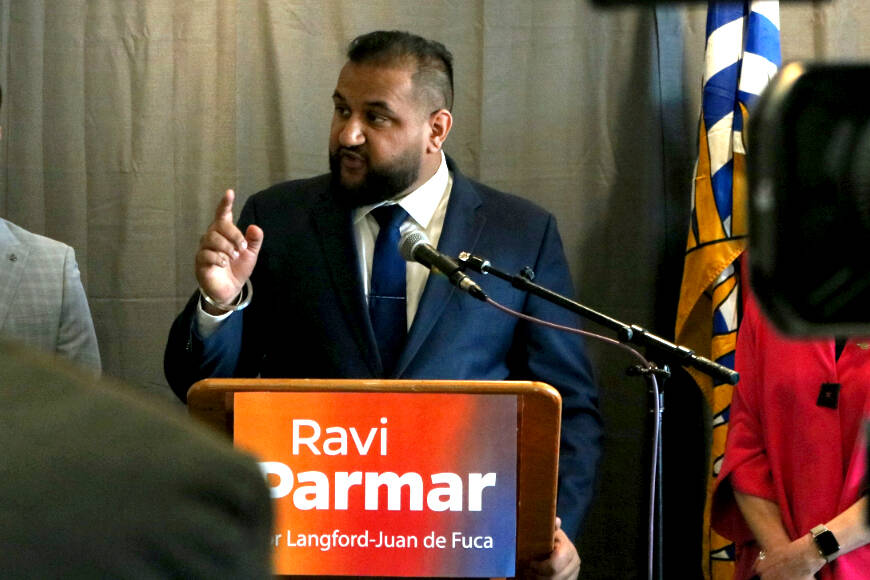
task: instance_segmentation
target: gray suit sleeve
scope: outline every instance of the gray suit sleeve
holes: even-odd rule
[[[60,325],[58,330],[56,352],[82,365],[100,371],[101,363],[97,340],[92,317],[82,283],[73,248],[67,246],[63,264],[63,290]]]

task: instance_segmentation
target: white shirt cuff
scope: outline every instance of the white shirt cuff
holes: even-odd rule
[[[233,310],[217,316],[210,314],[203,309],[201,295],[197,300],[197,310],[195,320],[197,334],[203,339],[208,339],[233,312]]]

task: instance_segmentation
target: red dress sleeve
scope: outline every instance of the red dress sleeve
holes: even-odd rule
[[[737,506],[733,490],[775,501],[776,495],[771,469],[764,443],[764,434],[759,411],[762,398],[757,338],[761,321],[757,307],[752,300],[747,300],[743,320],[739,329],[735,357],[735,368],[740,374],[739,384],[733,390],[724,460],[714,488],[711,518],[712,527],[722,535],[738,544],[753,540],[753,536]]]

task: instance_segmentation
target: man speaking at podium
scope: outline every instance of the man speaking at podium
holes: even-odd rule
[[[329,143],[330,174],[278,184],[249,198],[236,225],[232,222],[233,191],[227,191],[197,252],[195,269],[199,288],[172,326],[165,356],[165,371],[171,387],[183,401],[192,383],[206,377],[379,378],[498,380],[539,380],[556,387],[563,399],[558,511],[566,536],[575,538],[589,506],[599,457],[601,424],[590,366],[578,337],[515,319],[468,295],[417,263],[407,263],[398,255],[397,242],[408,229],[422,231],[433,247],[453,258],[463,249],[491,259],[499,268],[514,272],[531,265],[538,284],[568,296],[574,291],[554,217],[528,201],[496,191],[465,177],[441,149],[452,127],[453,78],[451,53],[442,45],[408,33],[378,31],[352,40],[333,95],[334,108]],[[529,315],[577,328],[576,316],[497,280],[487,280],[486,292],[497,302]]]

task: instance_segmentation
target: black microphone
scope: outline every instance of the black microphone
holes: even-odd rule
[[[465,274],[457,261],[435,249],[430,243],[425,233],[415,228],[407,231],[401,236],[399,243],[399,252],[406,261],[418,262],[434,272],[443,275],[455,286],[482,301],[487,301],[487,296],[480,286]]]

